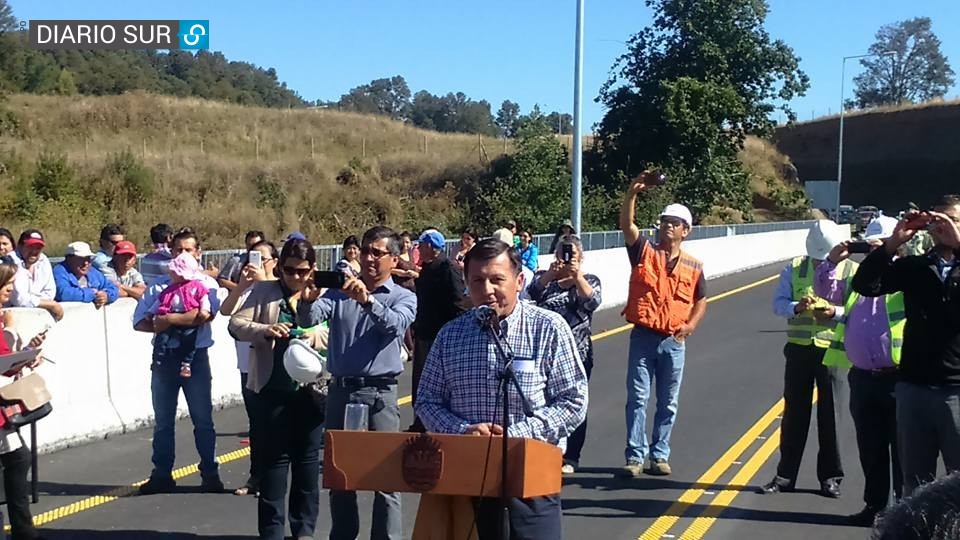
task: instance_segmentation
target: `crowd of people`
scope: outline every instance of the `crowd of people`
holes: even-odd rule
[[[194,230],[159,224],[150,230],[151,250],[140,259],[121,226],[104,226],[96,253],[83,241],[68,244],[63,262],[53,266],[44,253],[44,233],[30,228],[17,237],[0,228],[0,300],[4,307],[38,307],[60,321],[66,302],[84,302],[100,308],[126,296],[137,302],[131,326],[152,336],[151,393],[154,418],[151,478],[138,489],[144,495],[173,491],[174,430],[179,393],[184,393],[193,426],[203,492],[224,492],[216,459],[209,350],[214,316],[228,317],[249,428],[251,453],[249,477],[235,495],[257,495],[258,532],[262,539],[312,538],[320,513],[320,453],[324,429],[342,429],[349,405],[366,405],[370,431],[401,431],[397,379],[412,362],[414,422],[405,431],[495,436],[505,434],[495,397],[508,359],[497,350],[507,347],[517,388],[509,387],[508,435],[547,441],[563,450],[562,475],[577,472],[587,431],[588,382],[593,369],[592,319],[603,298],[598,276],[583,272],[584,248],[570,223],[562,223],[551,245],[552,261],[543,269],[532,233],[511,220],[485,238],[466,228],[453,250],[440,230],[430,227],[415,235],[379,225],[343,241],[336,288],[318,285],[317,251],[304,235],[294,231],[276,245],[261,231],[248,231],[241,251],[220,268],[203,268],[201,239]],[[849,518],[854,525],[892,527],[904,516],[890,501],[922,507],[916,498],[940,491],[920,487],[935,480],[938,455],[951,473],[960,469],[960,197],[946,196],[928,212],[911,210],[899,219],[881,216],[869,224],[862,240],[850,241],[833,221],[818,221],[807,234],[806,255],[793,259],[782,271],[772,310],[788,322],[780,455],[776,476],[760,490],[768,494],[794,491],[817,390],[818,452],[817,474],[823,496],[839,497],[844,474],[837,437],[845,407],[850,407],[864,477],[864,510]],[[636,198],[655,185],[645,172],[631,182],[623,198],[619,220],[631,269],[624,318],[633,325],[626,365],[625,450],[621,476],[670,475],[670,438],[677,416],[687,343],[705,316],[708,301],[703,263],[683,249],[694,220],[686,206],[671,203],[660,214],[654,238],[644,238],[635,220]],[[30,519],[26,479],[29,455],[14,432],[0,428],[0,453],[14,538],[38,538]],[[516,538],[559,538],[561,509],[559,495],[510,500],[510,528]],[[330,491],[331,539],[356,538],[361,525],[356,493]],[[402,537],[400,495],[376,492],[370,527],[375,538]],[[497,538],[498,499],[474,500],[480,538]],[[0,355],[24,346],[41,347],[46,333],[0,341]],[[648,441],[646,408],[650,395],[657,395],[652,433]],[[0,325],[13,327],[13,313],[6,311]],[[852,253],[868,253],[860,265],[851,260]]]

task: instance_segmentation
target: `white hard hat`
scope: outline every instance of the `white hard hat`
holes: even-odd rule
[[[863,240],[881,240],[891,237],[898,221],[895,217],[881,216],[871,221],[866,228]]]
[[[806,250],[809,257],[819,260],[825,260],[833,247],[848,239],[841,229],[835,222],[828,220],[819,220],[809,230],[806,241]]]
[[[291,339],[283,358],[284,367],[291,378],[298,383],[304,384],[315,382],[322,373],[324,368],[324,360],[322,356],[310,346],[309,342],[299,339]]]
[[[678,218],[684,221],[688,227],[692,227],[692,215],[689,209],[685,205],[675,203],[667,206],[662,213],[660,217],[668,216]]]

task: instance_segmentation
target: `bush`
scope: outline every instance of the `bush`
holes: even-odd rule
[[[43,152],[39,156],[33,178],[32,189],[41,199],[49,201],[62,201],[77,195],[79,191],[74,179],[74,172],[64,155],[51,152]]]
[[[155,196],[157,192],[157,183],[154,172],[140,161],[131,151],[127,149],[111,157],[107,166],[107,173],[118,181],[128,205],[135,206],[141,206]]]

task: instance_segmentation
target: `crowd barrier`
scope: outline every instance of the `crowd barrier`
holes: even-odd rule
[[[13,309],[15,320],[14,330],[27,340],[47,326],[51,326],[44,348],[44,355],[52,360],[39,368],[53,397],[53,413],[38,424],[38,444],[41,452],[47,452],[148,426],[152,419],[150,381],[151,335],[133,330],[132,319],[135,303],[132,299],[122,299],[98,310],[90,304],[66,303],[64,319],[55,324],[46,311],[35,309]],[[711,278],[791,258],[804,252],[805,229],[709,238],[685,243],[685,249],[703,261],[706,277]],[[213,378],[212,392],[215,408],[230,405],[240,400],[240,383],[234,342],[227,332],[227,318],[218,315],[212,324],[215,343],[209,354]],[[587,251],[582,266],[584,271],[598,276],[603,286],[603,301],[601,309],[618,306],[626,301],[630,270],[626,250],[622,248]],[[554,257],[551,253],[540,257],[540,267],[547,268]],[[186,405],[181,395],[180,414],[186,415]]]

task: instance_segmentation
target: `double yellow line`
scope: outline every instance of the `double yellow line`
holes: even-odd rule
[[[35,526],[39,526],[136,494],[138,487],[148,480],[144,479],[130,485],[117,488],[96,496],[91,497],[41,513],[33,518]],[[707,302],[713,302],[768,283],[778,278],[778,276],[772,276],[709,298]],[[216,456],[217,461],[222,464],[248,457],[250,453],[249,447]],[[199,473],[198,463],[173,470],[173,477],[177,480]],[[593,340],[598,341],[632,329],[634,325],[626,325],[595,334]],[[728,465],[713,476],[709,474],[725,460],[722,456],[719,462],[699,479],[697,483],[713,483],[727,469]],[[667,513],[673,515],[681,515],[692,502],[681,507],[679,500]],[[410,404],[413,398],[409,394],[398,399],[398,406]],[[693,496],[685,493],[681,500],[688,499]],[[742,440],[748,436],[757,425],[756,424]],[[770,415],[769,411],[758,424]],[[693,501],[701,495],[703,490],[700,491]],[[654,526],[665,518],[661,517]],[[8,524],[4,530],[10,531]],[[644,538],[649,538],[645,532]],[[673,525],[675,518],[669,525]],[[742,453],[742,448],[737,454]]]

